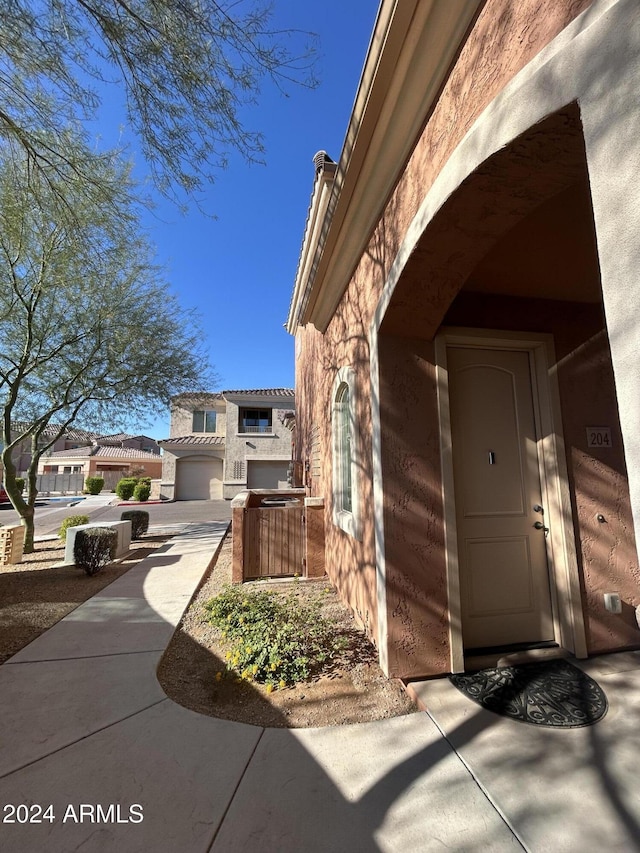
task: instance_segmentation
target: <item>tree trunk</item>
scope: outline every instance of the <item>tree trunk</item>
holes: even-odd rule
[[[21,524],[25,529],[23,553],[26,554],[34,553],[34,541],[35,517],[34,506],[27,505],[21,517]]]
[[[25,529],[23,552],[25,554],[34,553],[35,504],[37,494],[36,481],[37,461],[35,468],[32,462],[29,468],[27,480],[28,484],[28,493],[26,502],[16,483],[17,472],[13,460],[11,451],[5,447],[2,456],[4,471],[4,485],[8,496],[13,506],[20,517],[21,524]]]

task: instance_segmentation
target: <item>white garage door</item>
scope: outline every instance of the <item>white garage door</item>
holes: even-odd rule
[[[250,489],[285,489],[290,488],[287,479],[289,462],[285,461],[248,461],[247,476],[247,487]]]
[[[203,457],[190,457],[178,460],[176,474],[176,499],[181,500],[200,500],[221,499],[223,495],[222,488],[222,481],[223,471],[222,460]]]

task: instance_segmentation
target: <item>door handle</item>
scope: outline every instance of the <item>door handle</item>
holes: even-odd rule
[[[543,530],[545,532],[545,536],[549,531],[549,528],[545,526],[542,522],[538,521],[533,524],[535,529],[539,530]]]

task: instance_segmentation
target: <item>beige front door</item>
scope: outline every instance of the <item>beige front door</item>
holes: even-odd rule
[[[542,501],[530,359],[529,352],[458,346],[449,346],[447,350],[452,448],[460,578],[461,611],[463,644],[466,650],[553,641],[554,636]]]

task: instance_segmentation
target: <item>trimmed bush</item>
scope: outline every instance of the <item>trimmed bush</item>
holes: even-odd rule
[[[145,502],[149,499],[151,488],[150,484],[141,481],[137,483],[134,489],[133,494],[133,499],[137,501]]]
[[[15,481],[16,486],[21,494],[23,493],[25,484],[25,478],[17,477],[16,476]]]
[[[102,490],[104,486],[104,478],[97,476],[88,476],[85,481],[85,490],[88,494],[93,495],[98,495]]]
[[[64,519],[57,535],[64,541],[66,541],[66,534],[67,528],[83,525],[89,523],[89,517],[85,515],[74,515]]]
[[[115,490],[118,497],[122,500],[130,500],[133,494],[135,487],[138,483],[138,479],[134,477],[128,477],[124,478],[121,478],[118,482]]]
[[[138,510],[123,511],[119,520],[123,521],[127,520],[131,521],[132,529],[132,539],[135,540],[139,539],[147,532],[149,524],[149,515],[148,511]]]
[[[226,672],[242,679],[266,684],[268,691],[307,680],[322,669],[323,665],[344,647],[344,638],[336,637],[333,624],[320,614],[320,599],[304,604],[292,593],[283,598],[271,591],[256,590],[250,591],[238,586],[227,586],[220,594],[205,604],[205,620],[218,629],[222,639],[228,644]]]
[[[104,528],[97,527],[79,531],[77,532],[74,544],[74,561],[76,565],[84,569],[85,573],[90,576],[95,574],[114,559],[117,546],[117,531],[111,528]]]

